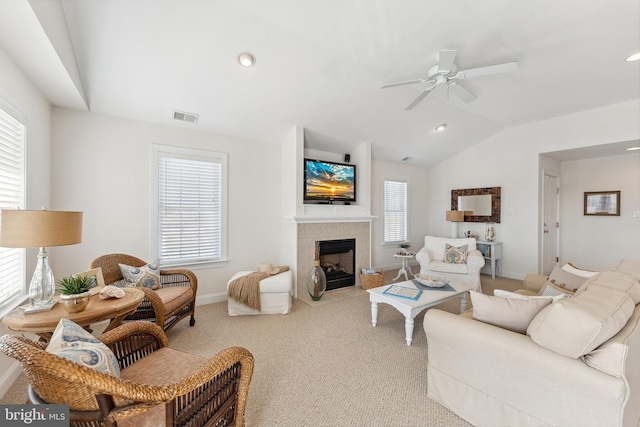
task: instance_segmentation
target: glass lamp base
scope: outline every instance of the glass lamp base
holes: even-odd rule
[[[56,303],[58,301],[54,300],[53,300],[45,304],[39,305],[31,305],[24,310],[24,314],[34,313],[39,312],[47,311],[51,310]]]

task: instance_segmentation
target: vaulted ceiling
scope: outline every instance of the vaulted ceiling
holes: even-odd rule
[[[304,126],[307,147],[346,154],[363,141],[371,141],[374,158],[398,162],[409,156],[409,164],[430,166],[509,127],[640,98],[640,61],[624,62],[625,57],[640,51],[640,2],[633,0],[610,1],[558,0],[519,1],[511,0],[132,0],[0,0],[0,45],[53,104],[127,118],[186,127],[278,144],[297,126]],[[457,81],[478,98],[467,103],[452,95],[448,98],[446,84],[437,87],[413,109],[404,108],[431,84],[423,83],[381,89],[382,84],[427,78],[428,70],[437,64],[440,49],[456,50],[455,65],[461,70],[514,61],[518,64],[517,71]],[[242,68],[237,61],[239,53],[249,51],[258,59],[252,68]],[[197,124],[173,121],[173,110],[199,115]],[[448,124],[445,133],[433,131],[441,123]]]

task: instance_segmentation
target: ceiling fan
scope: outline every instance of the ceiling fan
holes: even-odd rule
[[[386,84],[380,87],[383,89],[406,85],[422,83],[427,83],[431,85],[423,90],[404,110],[411,110],[439,85],[447,85],[447,101],[450,92],[466,103],[472,101],[477,97],[475,95],[455,80],[460,80],[488,75],[515,71],[517,68],[517,62],[511,62],[481,67],[458,71],[454,62],[457,50],[440,50],[438,57],[438,64],[433,67],[428,71],[427,78],[394,83]]]

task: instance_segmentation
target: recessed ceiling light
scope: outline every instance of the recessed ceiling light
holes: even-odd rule
[[[256,61],[256,60],[253,54],[246,52],[242,52],[238,57],[238,61],[240,65],[246,68],[248,68],[254,65]]]
[[[640,52],[638,52],[626,58],[625,61],[629,62],[634,61],[640,60]]]
[[[437,132],[441,132],[445,130],[447,126],[446,124],[441,124],[437,126],[436,125],[435,131]]]
[[[627,152],[628,151],[640,150],[640,146],[635,146],[637,147],[633,147],[627,148]]]

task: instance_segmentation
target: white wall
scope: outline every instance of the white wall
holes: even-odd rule
[[[567,262],[589,269],[599,270],[616,265],[621,258],[640,260],[640,217],[632,218],[633,212],[640,211],[640,153],[609,157],[561,162],[560,233],[560,261],[561,265]],[[617,191],[621,191],[620,200],[620,216],[605,217],[601,216],[585,216],[583,212],[584,192],[599,191]]]
[[[507,129],[443,162],[430,169],[428,183],[429,205],[428,232],[437,235],[449,235],[450,226],[445,220],[444,212],[450,208],[450,193],[452,189],[501,186],[502,190],[501,223],[496,226],[497,241],[503,241],[503,276],[521,279],[527,273],[538,272],[538,238],[540,231],[540,206],[538,194],[541,166],[538,159],[540,153],[640,139],[640,127],[637,122],[640,115],[640,100],[624,103]],[[595,257],[607,258],[608,247],[619,244],[614,235],[604,237],[598,246],[589,245]],[[461,231],[470,229],[484,235],[484,223],[461,223]],[[613,167],[610,171],[613,180],[619,181],[623,179]],[[568,241],[564,249],[568,251],[573,243]]]
[[[372,223],[372,267],[390,269],[400,267],[402,262],[392,256],[399,249],[397,245],[384,245],[383,224],[383,189],[384,181],[388,179],[405,180],[408,184],[408,238],[411,243],[410,250],[415,252],[424,246],[424,236],[427,234],[430,199],[427,189],[428,173],[427,169],[402,164],[373,160],[372,165],[371,194],[371,208],[372,214],[375,218]],[[417,269],[413,268],[414,273],[417,273]]]
[[[45,206],[52,210],[58,207],[50,204],[50,141],[51,109],[47,101],[24,76],[15,64],[9,59],[4,50],[0,47],[0,99],[8,104],[27,119],[27,157],[28,161],[27,180],[27,209],[38,209]],[[21,372],[20,364],[0,354],[0,396],[2,396]],[[37,249],[28,249],[27,254],[27,283],[35,268]],[[48,249],[52,266],[67,252],[65,247]],[[0,324],[0,335],[10,332],[4,325]]]
[[[226,300],[226,283],[233,274],[241,270],[256,270],[261,262],[281,265],[280,235],[281,219],[281,151],[278,145],[246,140],[189,129],[146,123],[90,113],[84,113],[56,107],[53,112],[52,196],[58,207],[84,211],[83,243],[69,247],[69,255],[54,265],[54,273],[59,277],[87,270],[91,261],[97,256],[115,252],[127,253],[149,261],[151,256],[149,219],[151,210],[150,201],[151,147],[153,143],[225,152],[229,154],[228,265],[223,268],[194,270],[199,280],[198,303]]]

